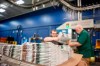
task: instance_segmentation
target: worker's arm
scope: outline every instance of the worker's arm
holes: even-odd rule
[[[45,39],[44,37],[44,42],[49,42],[54,41],[58,41],[60,39],[57,37],[46,37]]]
[[[77,41],[78,42],[69,42],[69,46],[80,46],[84,44],[84,43],[87,39],[88,34],[86,33],[85,33],[81,35]]]
[[[78,42],[69,42],[69,44],[67,45],[72,46],[80,46],[83,45]]]

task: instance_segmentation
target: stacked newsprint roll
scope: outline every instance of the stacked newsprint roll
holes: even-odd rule
[[[34,56],[35,60],[34,63],[38,64],[47,65],[48,65],[50,61],[49,60],[49,51],[50,53],[49,48],[49,44],[39,43],[41,44],[35,44],[36,49],[35,50],[35,58]]]
[[[16,60],[20,60],[22,48],[21,49],[22,45],[15,45],[17,46],[11,45],[2,45],[0,48],[1,52],[0,53],[4,55],[5,56],[16,59]]]
[[[1,45],[0,48],[0,54],[4,54],[2,53],[3,51],[3,45]]]
[[[67,45],[56,45],[52,43],[48,43],[50,47],[49,50],[50,50],[49,55],[49,61],[50,61],[48,66],[55,66],[61,64],[66,61],[70,58],[71,58],[72,49]]]
[[[38,64],[49,66],[55,66],[60,64],[63,63],[63,62],[68,60],[71,56],[72,49],[67,45],[56,45],[50,42],[46,43],[38,43],[40,44],[35,43],[31,44],[27,44],[23,45],[23,47],[22,60],[25,61],[33,63]]]
[[[51,42],[48,42],[44,43],[26,43],[22,45],[15,45],[17,46],[11,45],[2,45],[4,46],[0,47],[0,50],[2,50],[0,53],[1,53],[6,56],[19,60],[26,61],[24,62],[29,62],[34,64],[38,64],[48,66],[55,66],[61,64],[66,61],[70,58],[71,58],[72,49],[67,45],[63,44],[65,45],[58,45]]]
[[[32,44],[24,44],[23,47],[22,51],[22,55],[21,59],[24,61],[32,63],[34,60],[34,50],[33,52],[34,48],[34,45]]]
[[[18,45],[14,47],[13,48],[13,56],[11,56],[15,59],[20,60],[22,49],[22,45]]]

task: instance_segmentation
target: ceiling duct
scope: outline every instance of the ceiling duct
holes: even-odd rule
[[[74,10],[81,11],[92,9],[100,8],[100,4],[90,6],[84,7],[76,7],[71,5],[67,2],[64,0],[60,0],[58,1],[67,7]]]
[[[9,0],[7,1],[17,6],[24,8],[32,8],[36,6],[40,5],[44,3],[50,2],[50,0],[45,0],[37,2],[34,1],[36,0],[31,0],[32,2],[31,3],[27,5],[28,4],[18,4],[17,5],[16,0]]]

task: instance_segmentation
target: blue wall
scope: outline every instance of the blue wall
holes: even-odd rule
[[[83,11],[82,16],[84,17],[81,19],[85,20],[83,19],[94,19],[94,23],[98,22],[100,25],[100,9],[96,9],[94,13],[93,14],[93,10]],[[93,46],[94,45],[96,44],[96,39],[100,39],[100,30],[98,31],[94,30],[90,33],[92,33],[91,36]],[[92,35],[95,34],[95,36]]]
[[[5,37],[10,36],[14,37],[16,41],[19,41],[18,43],[20,43],[20,41],[23,37],[28,37],[26,38],[32,37],[34,33],[36,33],[43,37],[43,38],[47,36],[49,36],[50,32],[52,29],[57,29],[55,28],[67,21],[76,20],[77,20],[77,14],[75,14],[73,20],[72,17],[74,16],[69,16],[69,14],[70,13],[66,12],[63,11],[61,6],[59,7],[51,7],[44,9],[29,13],[13,18],[2,21],[0,25],[0,37]],[[83,19],[85,19],[94,18],[96,22],[96,20],[100,20],[97,18],[100,18],[100,16],[98,17],[92,17],[93,15],[93,11],[91,10],[89,11],[84,11],[83,14]],[[20,25],[21,25],[21,28],[20,29],[16,28]],[[100,15],[100,12],[97,10],[96,12]],[[97,16],[99,15],[94,14]]]

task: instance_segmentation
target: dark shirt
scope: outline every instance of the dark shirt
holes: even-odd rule
[[[88,58],[92,56],[92,46],[90,37],[87,31],[85,30],[83,30],[79,35],[77,41],[78,42],[82,45],[76,48],[78,48],[78,52],[79,54],[83,54],[83,58]]]

